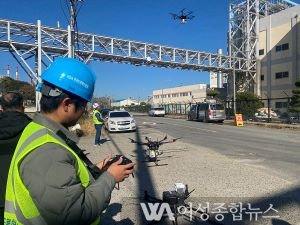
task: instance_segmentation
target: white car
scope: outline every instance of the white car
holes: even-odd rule
[[[156,108],[152,108],[150,109],[148,114],[150,115],[148,116],[159,116],[164,117],[165,115],[165,109],[162,107],[154,107]]]
[[[109,111],[105,123],[105,128],[110,132],[130,131],[135,131],[136,129],[136,124],[135,119],[131,116],[129,112],[125,111]]]

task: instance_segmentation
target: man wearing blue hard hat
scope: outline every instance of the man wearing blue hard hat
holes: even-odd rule
[[[42,83],[40,91],[42,95],[40,102],[41,112],[35,114],[32,122],[27,125],[20,138],[15,151],[9,171],[7,182],[5,201],[4,224],[36,224],[40,225],[49,224],[100,224],[99,215],[106,207],[115,184],[124,180],[133,172],[134,162],[121,166],[122,158],[108,167],[106,171],[101,171],[111,157],[109,157],[95,165],[91,165],[87,158],[80,150],[76,144],[78,138],[68,131],[68,127],[74,125],[84,112],[87,102],[91,101],[93,94],[96,77],[89,67],[78,60],[70,58],[60,58],[53,62],[50,66],[42,75]],[[100,171],[96,177],[94,171]]]

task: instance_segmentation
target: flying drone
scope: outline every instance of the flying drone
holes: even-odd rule
[[[170,13],[172,16],[174,20],[180,20],[181,23],[184,24],[189,20],[193,19],[196,16],[192,15],[193,12],[188,10],[184,8],[184,9],[181,10],[178,14],[172,13]]]
[[[159,147],[164,144],[168,143],[172,143],[181,138],[177,138],[173,139],[167,141],[167,134],[163,139],[154,141],[150,139],[152,138],[150,137],[145,137],[146,142],[139,142],[129,138],[131,141],[131,143],[135,143],[138,145],[146,145],[148,148],[145,150],[146,156],[149,162],[154,162],[156,166],[157,164],[158,166],[158,156],[163,154],[163,151],[159,150]]]

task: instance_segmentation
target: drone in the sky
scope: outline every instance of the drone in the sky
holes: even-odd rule
[[[192,15],[193,12],[188,10],[184,8],[185,9],[183,9],[177,14],[173,13],[169,13],[171,14],[173,19],[176,20],[181,20],[179,21],[183,24],[187,23],[187,21],[192,19],[196,16]]]
[[[168,143],[172,143],[176,141],[181,138],[170,139],[172,140],[167,140],[167,134],[163,139],[159,140],[152,140],[151,137],[145,137],[146,142],[142,142],[136,141],[130,138],[131,143],[135,143],[138,145],[146,145],[148,148],[145,150],[146,156],[149,162],[154,162],[156,166],[157,164],[158,166],[158,156],[164,153],[162,152],[164,151],[159,150],[159,147],[164,144]]]

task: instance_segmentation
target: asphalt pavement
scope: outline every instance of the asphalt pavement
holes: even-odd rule
[[[236,160],[232,159],[208,149],[186,143],[181,139],[173,143],[160,146],[163,153],[159,158],[159,166],[147,161],[144,155],[145,146],[138,146],[130,142],[129,138],[139,141],[144,141],[145,135],[154,139],[163,137],[163,134],[146,125],[139,125],[137,132],[123,133],[111,133],[103,132],[103,145],[95,147],[93,145],[93,136],[83,136],[80,141],[79,146],[87,150],[89,158],[94,162],[101,161],[107,154],[123,154],[137,163],[133,177],[128,178],[117,186],[113,192],[111,202],[107,209],[102,216],[103,224],[122,224],[126,225],[137,224],[174,224],[165,213],[160,222],[147,221],[140,202],[148,203],[145,199],[145,190],[152,197],[162,199],[163,192],[173,190],[175,183],[182,183],[188,185],[190,191],[194,190],[184,202],[195,209],[194,210],[182,205],[183,211],[178,214],[178,225],[189,224],[252,224],[285,225],[289,224],[300,225],[300,183],[292,183],[287,180],[271,175],[256,167],[246,166]],[[209,222],[203,217],[200,211],[209,213]],[[234,213],[233,205],[240,205],[239,211]],[[175,137],[167,137],[171,139]]]

